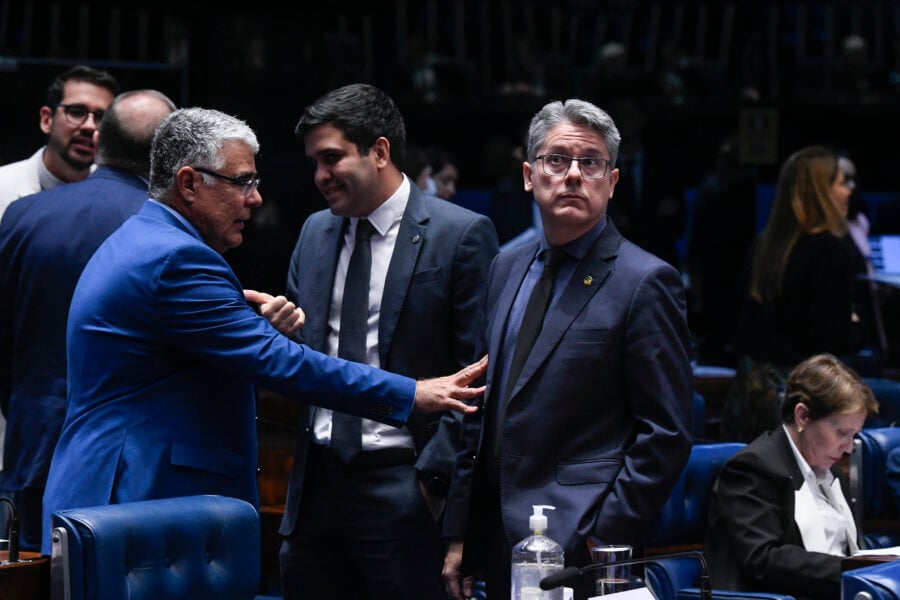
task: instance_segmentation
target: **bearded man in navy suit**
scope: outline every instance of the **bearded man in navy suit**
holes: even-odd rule
[[[315,213],[304,223],[291,259],[287,297],[307,312],[301,339],[315,349],[336,355],[345,342],[342,311],[347,296],[345,283],[358,243],[354,235],[361,226],[371,226],[371,262],[365,296],[362,362],[416,378],[454,371],[473,359],[479,311],[483,301],[488,268],[499,247],[495,230],[488,217],[424,193],[401,171],[406,141],[404,120],[391,98],[374,86],[354,84],[331,91],[305,109],[296,129],[315,168],[314,181],[330,208]],[[291,472],[286,508],[280,531],[284,537],[281,553],[282,584],[285,600],[306,598],[415,600],[443,598],[444,588],[441,573],[443,557],[439,523],[455,457],[459,420],[437,414],[415,415],[400,429],[363,421],[353,433],[358,450],[351,460],[333,453],[335,427],[331,412],[311,406],[300,410],[299,438]]]
[[[589,548],[595,544],[630,544],[639,552],[642,541],[680,475],[691,448],[692,375],[684,290],[677,270],[623,238],[606,212],[620,174],[614,166],[621,136],[609,115],[589,102],[572,100],[547,104],[531,121],[523,170],[525,191],[533,192],[543,224],[543,239],[500,253],[491,268],[478,352],[487,352],[490,357],[483,413],[466,417],[442,532],[449,543],[443,573],[452,598],[470,597],[475,576],[484,576],[489,598],[510,596],[510,559],[512,546],[528,535],[532,505],[553,505],[547,534],[563,546],[567,566],[584,567],[592,562]],[[549,260],[556,272],[549,308],[532,317],[530,292],[545,281],[542,274]],[[576,600],[594,595],[589,576],[575,586]],[[540,328],[534,343],[520,343],[526,332]]]

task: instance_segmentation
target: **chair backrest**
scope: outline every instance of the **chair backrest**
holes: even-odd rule
[[[702,548],[712,487],[723,465],[739,450],[747,444],[736,442],[695,444],[692,448],[688,461],[654,525],[650,530],[651,534],[645,544],[648,550],[658,549],[664,551]]]
[[[863,381],[871,388],[874,395],[879,404],[879,415],[866,420],[865,428],[874,428],[891,427],[900,422],[900,382],[892,379],[873,377],[863,377]]]
[[[718,475],[725,463],[747,444],[738,442],[697,444],[693,446],[688,462],[655,523],[646,545],[647,555],[663,552],[674,552],[688,550],[702,550],[707,523],[707,515],[713,486]],[[699,563],[696,559],[679,557],[658,560],[645,566],[645,578],[658,600],[699,600],[701,596],[698,588],[701,572]],[[791,596],[759,592],[733,592],[721,590],[712,590],[712,600],[794,600]]]
[[[700,392],[695,390],[694,392],[693,413],[694,424],[693,429],[693,437],[695,441],[704,439],[706,434],[706,405],[705,398]]]
[[[898,518],[897,510],[893,499],[890,494],[886,479],[886,466],[888,454],[894,449],[900,447],[900,427],[886,427],[884,428],[865,428],[856,435],[854,441],[854,450],[850,458],[849,478],[850,494],[850,504],[859,528],[863,534],[876,533],[866,531],[864,525],[868,521],[879,519],[890,520]]]
[[[195,600],[206,598],[245,600],[254,598],[260,587],[260,537],[259,514],[252,505],[242,500],[219,496],[204,495],[171,498],[58,511],[52,515],[51,587],[53,600],[147,600],[163,598],[170,600]]]
[[[900,561],[890,561],[867,567],[842,572],[841,591],[841,598],[845,600],[900,600]]]

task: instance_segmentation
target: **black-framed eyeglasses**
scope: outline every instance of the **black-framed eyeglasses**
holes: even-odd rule
[[[535,157],[537,160],[541,160],[544,172],[548,175],[560,177],[567,174],[573,161],[577,161],[582,176],[587,179],[603,179],[609,171],[611,164],[609,160],[599,157],[574,157],[557,154],[546,154]]]
[[[51,108],[62,108],[65,116],[68,123],[74,126],[79,126],[86,122],[89,115],[93,115],[95,124],[99,125],[105,113],[105,110],[90,110],[87,106],[80,104],[54,104]]]
[[[224,180],[234,185],[242,187],[244,196],[248,198],[259,185],[262,180],[257,176],[248,176],[232,177],[221,174],[211,170],[199,167],[191,167],[196,171]]]

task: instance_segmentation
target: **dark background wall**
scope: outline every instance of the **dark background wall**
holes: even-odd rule
[[[374,2],[355,9],[336,3],[293,3],[283,8],[261,1],[237,10],[218,3],[161,1],[152,4],[116,2],[0,2],[0,108],[5,117],[0,142],[0,163],[27,157],[43,140],[36,120],[50,78],[71,64],[86,63],[110,69],[126,87],[157,87],[181,104],[216,108],[244,118],[256,129],[263,147],[258,162],[266,205],[255,218],[244,246],[228,254],[246,285],[280,291],[291,245],[305,216],[325,205],[312,186],[293,127],[304,105],[344,82],[365,81],[381,86],[396,99],[406,118],[410,141],[445,146],[457,156],[461,168],[460,199],[490,200],[490,192],[509,171],[511,151],[519,142],[532,114],[547,100],[575,96],[588,98],[616,115],[625,98],[639,108],[645,120],[644,135],[656,155],[676,166],[676,185],[693,188],[712,167],[721,141],[731,135],[740,142],[742,162],[755,169],[761,183],[774,183],[779,163],[800,146],[819,141],[847,149],[856,160],[864,190],[894,194],[900,156],[894,139],[900,128],[900,67],[897,58],[900,5],[895,2],[833,0],[829,2],[586,0],[483,0]],[[854,33],[866,42],[861,61],[853,62],[842,45]]]

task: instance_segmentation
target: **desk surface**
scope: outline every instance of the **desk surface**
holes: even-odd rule
[[[846,571],[865,567],[880,563],[893,561],[900,559],[900,556],[890,555],[864,555],[860,556],[847,557],[841,561],[842,571]]]
[[[867,275],[860,275],[858,278],[871,281],[894,288],[900,288],[900,274],[871,274]]]
[[[0,562],[0,599],[35,600],[50,600],[50,577],[49,558],[41,556],[39,552],[23,552],[19,554],[20,562],[16,563]],[[0,551],[0,561],[8,561],[8,551]]]

